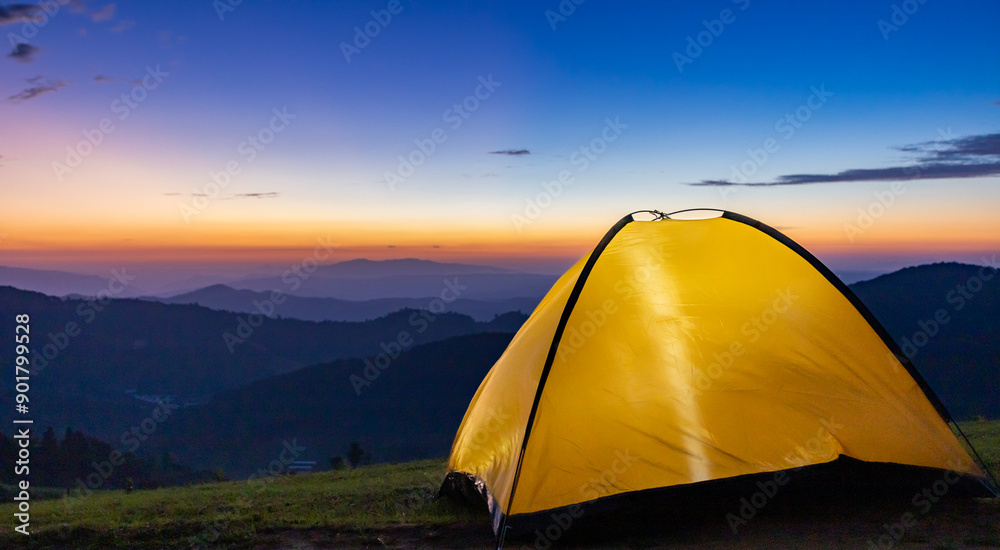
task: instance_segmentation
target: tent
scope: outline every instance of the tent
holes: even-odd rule
[[[496,534],[542,524],[560,510],[577,514],[627,502],[630,496],[687,488],[692,491],[725,480],[767,479],[780,483],[782,473],[848,464],[837,476],[869,474],[867,480],[926,474],[931,481],[944,476],[977,496],[995,496],[983,462],[976,461],[952,430],[950,415],[923,378],[858,298],[820,261],[780,232],[753,219],[727,211],[708,219],[679,219],[655,210],[651,220],[637,220],[632,213],[613,225],[594,250],[561,276],[524,324],[474,394],[454,441],[441,494],[461,494],[486,501]]]

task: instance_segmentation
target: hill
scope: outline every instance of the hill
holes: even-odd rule
[[[282,317],[313,321],[363,321],[377,318],[402,309],[428,309],[435,303],[436,297],[410,298],[386,298],[359,301],[330,298],[304,297],[288,295],[281,304],[275,306],[276,313]],[[219,284],[167,298],[155,299],[163,303],[201,305],[211,309],[244,313],[251,313],[257,310],[256,304],[269,300],[270,292],[258,292],[250,290],[239,290]],[[497,301],[472,300],[460,298],[449,304],[449,311],[467,315],[478,321],[488,321],[497,315],[514,311],[530,313],[540,301],[540,297],[511,298]]]
[[[404,310],[368,322],[313,322],[214,311],[200,306],[163,304],[133,299],[94,301],[63,299],[0,286],[0,318],[11,324],[15,314],[30,312],[34,370],[31,389],[32,413],[37,424],[55,427],[58,432],[69,426],[109,441],[117,441],[122,433],[149,414],[155,400],[169,397],[179,406],[202,402],[215,393],[247,385],[255,381],[341,358],[372,356],[403,338],[409,347],[464,334],[516,331],[525,316],[511,313],[484,324],[460,314]],[[0,338],[0,359],[12,358],[13,338]],[[0,384],[0,399],[8,403],[13,384]],[[8,334],[13,334],[13,327],[7,324]]]
[[[1000,272],[969,264],[951,263],[938,263],[907,268],[850,286],[911,359],[956,419],[968,419],[977,417],[1000,418]]]
[[[325,468],[330,458],[344,454],[350,442],[359,442],[372,461],[391,462],[446,456],[469,401],[486,373],[508,344],[513,334],[492,333],[461,336],[420,346],[400,354],[383,369],[359,359],[348,359],[308,367],[217,395],[210,403],[180,411],[174,419],[164,425],[159,441],[183,463],[213,469],[221,467],[234,477],[245,477],[266,466],[290,441],[302,448],[299,460],[315,461]]]

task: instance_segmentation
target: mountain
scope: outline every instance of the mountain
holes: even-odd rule
[[[430,309],[436,306],[434,297],[412,298],[387,298],[359,301],[344,300],[333,298],[312,298],[289,295],[283,297],[283,303],[274,305],[276,314],[283,317],[314,321],[362,321],[377,318],[402,309]],[[168,298],[161,298],[156,301],[173,304],[197,304],[216,310],[250,313],[258,310],[256,305],[269,300],[271,293],[236,289],[220,284]],[[539,298],[513,298],[497,301],[459,299],[444,305],[448,311],[467,315],[478,321],[487,321],[500,314],[514,311],[531,312],[540,302]]]
[[[405,460],[446,455],[457,426],[480,381],[503,351],[509,335],[479,334],[435,342],[405,352],[358,394],[350,383],[350,375],[362,373],[366,363],[356,358],[313,366],[227,392],[207,404],[185,410],[166,428],[168,444],[181,460],[201,468],[223,467],[235,474],[247,474],[273,458],[287,440],[308,448],[308,459],[323,463],[331,456],[342,454],[351,440],[361,442],[375,460]],[[936,264],[903,270],[850,286],[903,346],[943,308],[951,317],[913,357],[918,368],[957,419],[1000,416],[1000,274],[978,286],[980,266],[956,264]],[[979,288],[959,307],[957,285]]]
[[[487,372],[508,344],[513,334],[492,333],[461,336],[416,347],[402,354],[372,378],[369,385],[353,385],[351,376],[363,377],[366,366],[364,360],[350,359],[312,366],[218,395],[209,403],[181,411],[164,429],[161,441],[182,462],[213,469],[221,467],[232,476],[247,476],[277,458],[287,444],[304,448],[297,460],[316,461],[324,468],[330,457],[343,455],[351,442],[358,441],[374,461],[395,461],[446,456],[469,401]]]
[[[441,276],[491,273],[496,274],[516,274],[516,271],[497,267],[454,263],[444,263],[411,258],[407,259],[394,259],[377,261],[365,259],[357,259],[320,266],[315,274],[330,278],[346,278],[350,279],[395,276],[436,275]]]
[[[55,296],[64,296],[72,294],[86,296],[96,296],[100,292],[109,292],[109,287],[115,280],[115,276],[111,272],[107,278],[97,276],[83,275],[59,271],[41,270],[0,266],[0,286],[10,286],[25,290],[33,291]],[[110,290],[121,288],[121,292],[113,292],[116,297],[134,297],[144,294],[129,281],[128,285],[115,284]],[[127,279],[130,275],[124,270],[117,272]]]
[[[992,418],[1000,418],[1000,271],[970,264],[950,263],[938,263],[907,268],[850,286],[907,354],[954,416],[961,419],[973,418],[980,415]]]
[[[278,291],[302,297],[321,297],[357,301],[373,300],[387,298],[422,298],[456,294],[458,298],[491,301],[497,301],[523,297],[542,297],[558,277],[551,275],[527,274],[494,267],[435,262],[413,259],[375,261],[360,259],[323,266],[313,266],[310,271],[305,264],[296,266],[278,276],[240,279],[227,284],[232,288],[260,292]]]
[[[155,402],[170,397],[178,405],[202,402],[215,393],[316,364],[341,358],[374,356],[387,349],[410,347],[463,334],[487,332],[515,332],[526,317],[521,314],[502,315],[488,323],[478,323],[468,316],[452,313],[433,314],[427,311],[403,310],[366,322],[314,322],[214,311],[200,306],[164,304],[134,299],[87,300],[61,299],[8,287],[0,287],[0,317],[4,324],[3,333],[12,335],[14,315],[30,313],[33,376],[31,382],[32,409],[36,423],[61,429],[68,427],[114,441],[135,423],[148,416]],[[12,364],[14,337],[0,339],[0,364]],[[0,401],[9,402],[13,384],[0,384]]]

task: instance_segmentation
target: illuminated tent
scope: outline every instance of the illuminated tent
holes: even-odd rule
[[[628,215],[612,227],[595,249],[559,278],[488,373],[471,402],[454,440],[442,494],[461,494],[486,500],[496,530],[545,521],[556,510],[585,510],[628,500],[627,495],[758,476],[837,463],[890,466],[940,475],[948,471],[985,496],[991,495],[986,475],[949,428],[950,416],[915,368],[860,301],[834,274],[803,248],[769,226],[730,211],[711,219],[681,220],[653,211],[654,220],[640,221]]]

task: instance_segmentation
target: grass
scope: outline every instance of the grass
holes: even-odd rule
[[[64,547],[69,541],[77,548],[187,548],[195,547],[246,548],[289,531],[307,532],[325,529],[331,537],[345,535],[356,541],[379,537],[374,532],[388,527],[419,525],[431,531],[439,526],[467,525],[490,536],[489,520],[478,511],[433,498],[445,473],[445,460],[433,460],[394,465],[376,465],[356,469],[134,492],[110,491],[33,503],[31,511],[31,538],[13,532],[12,517],[14,506],[6,503],[0,506],[3,528],[0,534],[0,546],[7,549],[12,541],[27,547]]]
[[[349,470],[133,492],[109,491],[58,499],[31,502],[31,538],[13,532],[14,503],[0,503],[0,547],[5,548],[275,548],[279,547],[318,548],[419,546],[442,547],[485,547],[491,545],[492,533],[485,512],[433,498],[445,473],[445,460],[432,460],[393,465],[376,465]],[[945,533],[988,547],[1000,548],[1000,504],[981,502],[969,524],[957,533]],[[1000,421],[963,422],[961,427],[995,474],[1000,473]],[[776,528],[790,534],[792,545],[801,537],[800,526],[786,527],[772,519],[756,521],[760,536],[773,536]],[[907,540],[926,540],[932,547],[950,543],[951,538],[935,538],[934,532],[914,531]],[[939,520],[925,522],[932,527],[962,521],[967,512],[943,512]],[[900,508],[892,507],[870,527],[877,534],[882,521],[898,516]],[[868,536],[862,526],[844,536]],[[822,533],[826,526],[818,523],[809,528]],[[655,546],[654,540],[638,547]],[[720,541],[710,538],[697,544]],[[711,536],[720,537],[715,526]],[[867,510],[859,516],[874,515]]]
[[[990,469],[994,476],[1000,477],[1000,420],[979,420],[959,423],[959,426],[974,446],[979,455]]]

